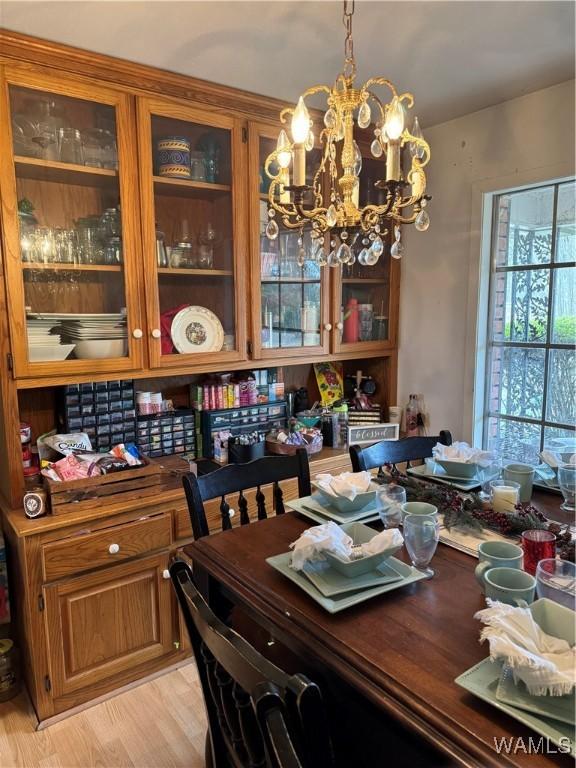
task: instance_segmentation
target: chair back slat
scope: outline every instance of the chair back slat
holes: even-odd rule
[[[237,495],[237,502],[240,514],[240,524],[244,525],[250,522],[246,490],[255,489],[256,515],[258,520],[266,519],[273,509],[280,515],[285,511],[282,491],[280,487],[280,482],[297,479],[298,485],[298,495],[301,497],[311,495],[309,463],[305,449],[298,449],[294,455],[269,456],[243,464],[227,465],[199,478],[189,473],[182,478],[187,500],[194,538],[198,539],[209,534],[204,502],[221,497],[220,512],[222,530],[228,530],[233,526],[230,517],[230,502],[226,500],[226,496]],[[270,487],[270,497],[263,489]]]
[[[249,768],[332,768],[333,754],[328,731],[322,725],[326,719],[319,688],[300,673],[290,676],[266,659],[233,630],[220,621],[210,609],[196,588],[190,567],[181,559],[170,564],[170,573],[189,634],[197,664],[208,715],[208,721],[215,766],[231,765]]]
[[[240,515],[240,521],[241,525],[245,525],[250,523],[250,520],[248,512],[248,501],[241,490],[238,499],[238,504]]]
[[[258,520],[262,520],[267,519],[266,504],[266,499],[264,494],[258,485],[255,497],[257,506],[257,514]]]
[[[238,713],[240,726],[244,741],[248,762],[249,768],[263,768],[265,765],[265,756],[263,740],[258,725],[250,696],[239,686],[235,683],[234,690],[234,696]]]
[[[432,449],[439,442],[445,445],[451,445],[452,441],[451,432],[443,429],[438,436],[410,437],[394,441],[381,441],[370,446],[364,446],[354,445],[350,447],[350,454],[353,472],[365,471],[378,468],[378,477],[383,476],[382,467],[386,464],[391,464],[395,467],[399,463],[407,463],[410,467],[410,462],[427,458],[432,456]]]
[[[230,507],[224,496],[222,496],[220,506],[221,520],[222,530],[228,530],[232,528],[232,524],[230,518]]]
[[[285,510],[283,498],[283,491],[281,487],[278,482],[275,482],[273,489],[274,506],[276,515],[280,515],[285,513]]]

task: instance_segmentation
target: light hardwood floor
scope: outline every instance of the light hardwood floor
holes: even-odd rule
[[[22,692],[13,700],[0,704],[0,768],[202,768],[204,764],[204,742],[206,727],[204,705],[195,666],[193,661],[177,670],[136,687],[39,732],[35,731],[36,719],[26,693]]]

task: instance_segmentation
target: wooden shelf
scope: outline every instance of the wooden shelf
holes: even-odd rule
[[[64,271],[68,272],[72,271],[93,272],[122,272],[122,266],[118,265],[81,264],[51,263],[39,263],[27,262],[22,264],[22,269],[32,271],[38,270],[51,271]]]
[[[231,192],[231,186],[222,184],[213,183],[184,179],[177,179],[155,176],[153,178],[155,190],[158,194],[194,197],[201,197],[206,195],[207,193],[215,196]]]
[[[179,268],[158,268],[158,274],[163,275],[174,276],[179,275],[215,277],[226,277],[233,276],[233,270],[209,269]]]
[[[389,281],[388,278],[369,278],[354,277],[350,278],[342,278],[342,283],[345,284],[388,284]]]
[[[81,165],[17,156],[14,159],[17,178],[23,178],[60,183],[96,187],[107,187],[117,183],[118,174],[116,170],[97,168]]]

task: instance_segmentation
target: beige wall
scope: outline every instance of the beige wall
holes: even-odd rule
[[[484,193],[574,175],[574,81],[569,81],[427,129],[424,134],[431,147],[432,159],[429,171],[429,191],[433,198],[429,205],[431,224],[427,232],[421,233],[410,227],[405,227],[400,309],[399,404],[405,405],[410,392],[423,393],[430,418],[430,433],[448,427],[456,439],[471,440],[473,431],[473,389],[481,247],[481,228],[487,229],[487,217],[482,215]],[[482,316],[478,327],[486,322]]]

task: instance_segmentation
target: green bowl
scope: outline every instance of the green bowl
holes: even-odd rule
[[[357,494],[353,500],[351,500],[343,496],[333,496],[322,489],[316,482],[312,481],[311,484],[314,489],[321,497],[323,503],[334,508],[341,513],[350,513],[359,511],[374,501],[376,491],[372,490],[362,493]]]
[[[354,578],[374,570],[388,558],[395,554],[401,547],[401,545],[396,545],[380,553],[366,556],[357,560],[347,561],[330,552],[323,552],[331,567],[346,577],[350,578]],[[377,531],[360,522],[354,522],[341,525],[342,530],[352,537],[354,546],[369,542],[377,533]]]
[[[457,478],[470,479],[476,477],[478,465],[475,463],[468,463],[445,460],[440,460],[436,459],[436,463],[440,465],[445,470],[447,474]]]

